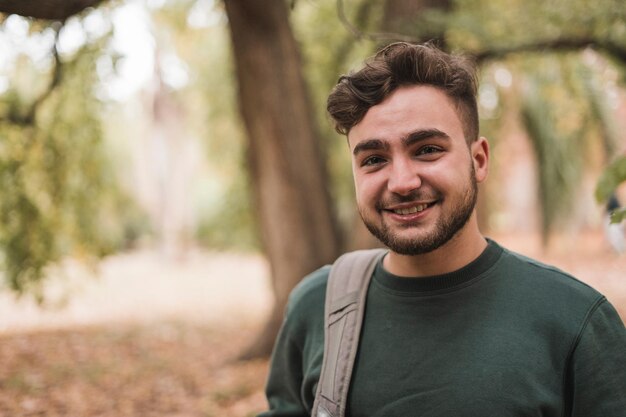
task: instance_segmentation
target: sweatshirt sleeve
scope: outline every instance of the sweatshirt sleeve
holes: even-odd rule
[[[301,400],[300,391],[302,385],[303,373],[301,365],[302,363],[302,351],[293,340],[290,333],[290,322],[285,320],[277,339],[272,357],[268,380],[266,387],[266,394],[269,406],[269,410],[259,415],[258,417],[306,417],[308,414]]]
[[[626,417],[626,330],[617,312],[606,299],[602,298],[596,306],[590,313],[580,332],[578,341],[572,353],[570,365],[571,378],[569,386],[571,394],[571,417]]]
[[[266,389],[269,410],[258,415],[258,417],[306,417],[310,415],[323,356],[323,313],[326,283],[329,267],[323,267],[306,277],[302,281],[292,292],[289,298],[284,321],[274,346]]]

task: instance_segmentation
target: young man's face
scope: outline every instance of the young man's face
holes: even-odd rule
[[[348,137],[352,158],[358,208],[363,220],[370,231],[394,252],[406,255],[415,255],[433,251],[454,237],[467,223],[473,213],[477,194],[477,182],[483,181],[487,175],[488,145],[483,137],[468,146],[463,133],[463,126],[452,101],[440,90],[429,85],[400,87],[380,104],[369,109],[363,120],[350,130]]]

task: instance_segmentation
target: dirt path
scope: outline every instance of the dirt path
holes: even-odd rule
[[[110,323],[149,323],[164,320],[177,320],[207,323],[228,321],[235,323],[264,315],[270,306],[271,300],[267,264],[261,256],[210,252],[195,250],[189,252],[184,260],[175,261],[163,259],[157,251],[146,251],[117,255],[104,260],[94,272],[76,263],[68,262],[62,274],[58,273],[47,290],[51,297],[47,308],[41,309],[31,299],[15,300],[8,294],[0,294],[0,334]]]

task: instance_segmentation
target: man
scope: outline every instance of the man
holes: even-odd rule
[[[379,51],[361,70],[341,78],[328,99],[328,110],[339,132],[346,134],[351,154],[358,207],[366,227],[390,250],[375,269],[368,291],[364,321],[348,397],[347,416],[410,417],[482,417],[529,416],[626,417],[626,331],[614,308],[602,295],[565,273],[516,254],[483,237],[478,228],[475,208],[477,184],[487,179],[489,152],[488,140],[478,135],[475,69],[460,57],[448,55],[429,45],[395,43]],[[305,278],[292,294],[272,359],[267,391],[270,410],[260,416],[310,416],[323,357],[325,291],[330,267],[324,267]]]

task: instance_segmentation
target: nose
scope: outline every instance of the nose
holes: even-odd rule
[[[387,186],[388,190],[399,195],[407,195],[420,187],[422,182],[416,167],[409,161],[401,161],[395,160],[391,168]]]

